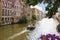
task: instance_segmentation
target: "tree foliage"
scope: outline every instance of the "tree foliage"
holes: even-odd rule
[[[60,33],[60,23],[57,27],[57,32]]]
[[[29,5],[35,5],[39,3],[43,3],[42,2],[45,4],[46,2],[48,4],[46,8],[47,12],[48,11],[47,15],[48,17],[52,17],[52,15],[54,15],[57,11],[58,7],[60,7],[60,0],[25,0],[25,3]]]
[[[36,15],[34,14],[32,14],[32,20],[36,20]]]
[[[23,24],[28,22],[28,20],[26,16],[22,16],[22,18],[20,18],[19,23]]]

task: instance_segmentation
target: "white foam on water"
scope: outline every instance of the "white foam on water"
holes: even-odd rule
[[[19,36],[24,33],[30,31],[28,30],[24,30],[16,34],[14,34],[14,35],[9,37],[8,40],[10,40],[18,36]]]
[[[59,23],[55,20],[52,18],[48,19],[50,18],[45,18],[43,19],[36,24],[36,27],[34,31],[30,33],[29,38],[29,40],[37,40],[38,37],[39,39],[40,35],[52,34],[59,35],[56,29],[56,28]]]

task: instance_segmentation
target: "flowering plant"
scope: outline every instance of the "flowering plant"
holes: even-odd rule
[[[60,40],[59,36],[57,36],[54,34],[49,34],[45,35],[41,35],[39,39],[40,40]]]

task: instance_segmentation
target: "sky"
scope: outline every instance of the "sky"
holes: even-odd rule
[[[60,8],[57,10],[60,11]]]
[[[40,3],[42,4],[38,3],[40,4],[35,5],[39,7],[38,9],[39,9],[43,12],[45,13],[46,12],[45,7],[48,5],[46,4]]]
[[[48,5],[46,4],[40,3],[42,4],[39,3],[33,7],[31,4],[31,8],[36,8],[41,11],[45,13],[46,12],[45,7]]]
[[[34,6],[34,8],[36,8],[44,13],[48,12],[46,11],[45,8],[47,5],[48,4],[43,4],[43,1],[42,3],[38,3],[38,4]],[[58,8],[58,11],[60,11],[60,8]],[[32,7],[32,8],[33,8],[33,7]]]

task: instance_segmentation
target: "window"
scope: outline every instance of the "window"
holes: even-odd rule
[[[14,15],[16,15],[16,12],[14,12]]]
[[[9,8],[11,8],[10,3],[9,4]]]
[[[10,2],[9,4],[8,2],[7,7],[12,8],[12,4]]]
[[[8,20],[9,22],[9,17]]]
[[[14,5],[11,6],[14,8]]]
[[[5,17],[7,14],[7,10],[5,10]]]
[[[6,2],[6,6],[7,8],[7,4]]]
[[[4,9],[2,9],[2,16],[4,16]]]
[[[7,3],[7,7],[9,7],[9,3]]]
[[[2,25],[4,22],[4,18],[2,18]]]
[[[16,9],[16,6],[15,7]]]
[[[12,4],[10,4],[10,8],[12,8]]]
[[[8,16],[9,14],[9,9],[8,11]]]
[[[12,13],[11,9],[9,14],[11,17],[12,15],[11,16]]]
[[[4,2],[5,7],[6,7],[6,3]]]
[[[30,14],[27,14],[27,16],[30,16]]]
[[[5,18],[5,21],[7,21],[7,18]]]

